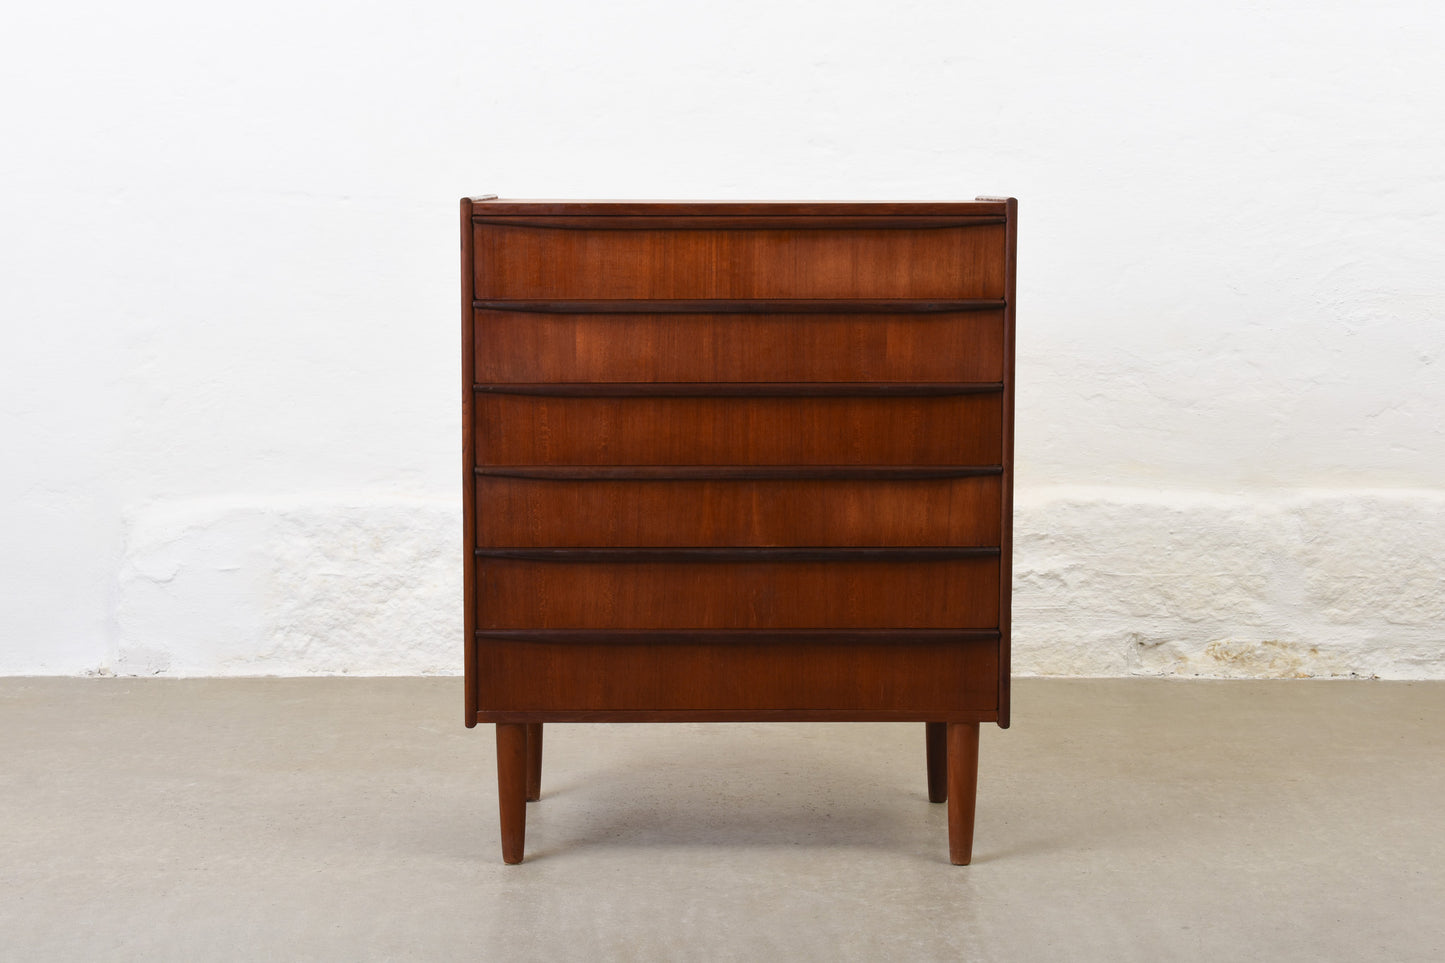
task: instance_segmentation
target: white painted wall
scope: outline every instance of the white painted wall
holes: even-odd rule
[[[1021,197],[1016,663],[1020,673],[1445,676],[1445,113],[1445,13],[1433,2],[1065,3],[811,2],[252,3],[226,6],[143,1],[24,4],[0,32],[0,151],[4,345],[0,365],[0,673],[450,673],[460,668],[457,196],[494,190],[507,196],[695,198],[964,198],[1003,191]]]

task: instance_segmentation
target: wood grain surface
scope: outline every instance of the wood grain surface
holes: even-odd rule
[[[998,464],[1001,456],[1001,397],[997,393],[939,397],[863,398],[561,398],[514,395],[479,395],[474,403],[477,462],[484,465],[721,465],[736,464],[863,465]]]
[[[1002,298],[1004,289],[1004,225],[926,229],[817,228],[813,229],[564,229],[477,224],[474,229],[476,298]]]
[[[943,382],[1002,381],[1004,328],[1001,311],[898,314],[681,314],[541,313],[481,309],[476,318],[475,371],[481,382],[750,382],[807,381],[830,382]]]
[[[998,624],[998,559],[992,557],[938,561],[872,562],[702,562],[615,563],[479,559],[477,567],[478,628],[909,628],[992,628]]]
[[[936,643],[889,645],[835,645],[815,643],[706,645],[605,645],[571,644],[540,645],[499,640],[480,648],[479,702],[484,710],[532,709],[537,710],[823,710],[844,707],[860,711],[890,709],[919,712],[971,709],[993,710],[996,695],[997,645],[992,643]]]
[[[488,477],[477,479],[476,545],[481,546],[697,546],[998,545],[1001,479],[998,475],[917,481],[815,480],[747,480],[739,481],[635,480],[578,481]]]

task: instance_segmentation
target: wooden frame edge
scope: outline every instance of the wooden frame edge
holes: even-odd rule
[[[602,709],[494,710],[481,709],[476,712],[476,723],[582,723],[605,722],[935,722],[996,722],[999,714],[994,710],[859,710],[837,709],[744,709],[738,710]]]
[[[1006,305],[1004,298],[945,299],[941,298],[805,299],[756,298],[752,299],[492,299],[474,299],[473,306],[478,311],[599,315],[630,314],[785,314],[789,315],[967,313],[1003,310]]]
[[[473,229],[474,201],[463,197],[460,202],[461,251],[462,369],[463,415],[462,419],[463,503],[463,564],[465,724],[469,729],[477,725],[477,668],[475,547],[476,535],[476,461],[473,410],[475,395],[475,335]]]
[[[1017,231],[1017,198],[1006,198],[1006,245],[1004,322],[1005,326],[1004,349],[1003,446],[1001,462],[1006,466],[1002,491],[1002,512],[1000,534],[1000,597],[999,616],[1000,646],[999,657],[1000,673],[997,722],[1001,729],[1010,727],[1011,677],[1011,624],[1013,559],[1013,492],[1015,477],[1014,467],[1016,299]]]
[[[592,230],[843,230],[851,229],[920,230],[965,229],[1006,225],[1006,215],[980,214],[947,215],[849,214],[842,213],[821,215],[699,213],[695,214],[670,214],[658,213],[643,215],[619,214],[504,214],[488,212],[474,216],[473,223],[481,225],[547,230],[579,229]]]

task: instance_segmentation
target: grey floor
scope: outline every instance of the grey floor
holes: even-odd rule
[[[19,960],[1443,960],[1445,953],[1445,683],[1313,682],[1017,681],[1014,728],[984,730],[974,865],[948,865],[944,808],[926,802],[921,724],[548,726],[542,802],[530,804],[526,863],[508,868],[499,859],[491,729],[463,729],[459,679],[158,680],[0,679],[0,958]]]

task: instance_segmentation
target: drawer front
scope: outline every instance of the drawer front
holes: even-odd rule
[[[830,480],[770,479],[719,480],[655,479],[588,480],[483,476],[477,479],[477,544],[486,547],[607,546],[998,546],[1000,538],[1002,478],[995,476],[895,480],[834,479]]]
[[[474,224],[474,296],[484,299],[985,298],[1004,297],[1004,225],[901,228],[710,229],[706,227],[606,228],[544,226],[545,218],[525,224],[480,223]]]
[[[931,397],[619,397],[586,398],[480,393],[474,403],[477,460],[480,465],[994,465],[1002,458],[1002,395],[995,392]]]
[[[629,644],[544,643],[485,640],[477,646],[478,707],[484,710],[771,710],[802,709],[988,711],[997,708],[999,654],[997,641],[922,643],[827,643]]]
[[[1003,378],[1003,319],[1001,310],[900,313],[815,313],[797,314],[697,313],[569,313],[484,309],[476,312],[475,372],[477,381],[498,383],[561,382],[1000,382]]]
[[[856,628],[995,628],[999,620],[999,562],[998,556],[917,562],[580,562],[485,558],[477,561],[477,626],[481,629],[534,628],[655,629]]]

